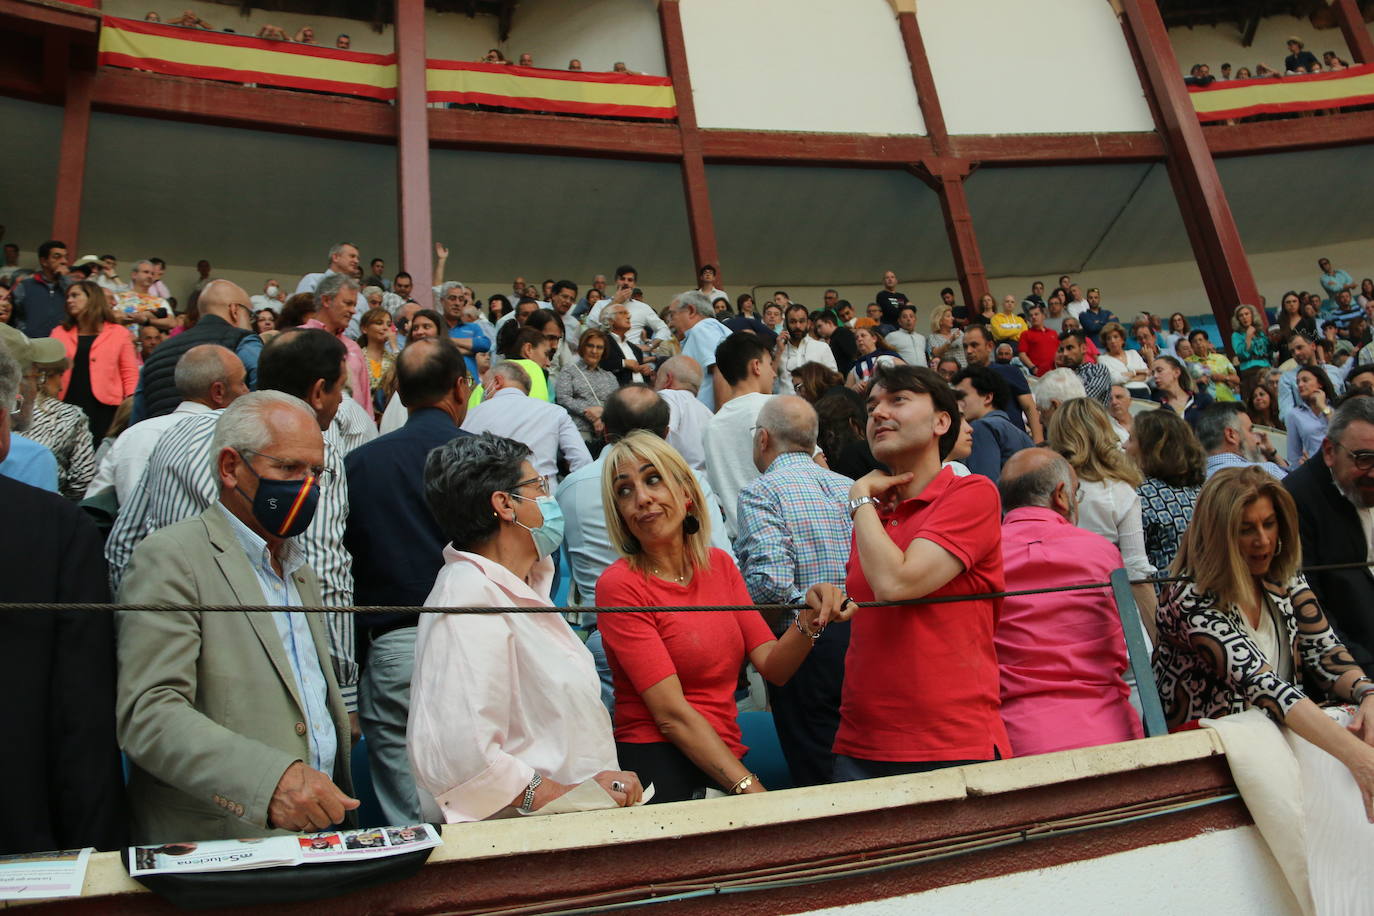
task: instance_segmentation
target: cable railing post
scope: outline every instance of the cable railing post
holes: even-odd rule
[[[1129,575],[1123,567],[1111,572],[1110,581],[1128,651],[1129,660],[1142,710],[1145,737],[1151,737],[1166,734],[1167,730],[1149,656],[1141,627],[1139,610],[1132,593]]]

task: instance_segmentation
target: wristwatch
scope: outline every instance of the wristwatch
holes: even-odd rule
[[[540,774],[536,772],[525,790],[522,802],[518,809],[521,814],[531,814],[533,810],[533,803],[537,787],[542,783],[542,778]]]
[[[855,499],[850,499],[847,503],[847,507],[852,520],[857,511],[866,504],[878,505],[878,500],[871,496],[865,496]]]

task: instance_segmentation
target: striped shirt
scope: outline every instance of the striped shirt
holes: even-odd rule
[[[205,414],[188,416],[162,435],[149,458],[147,468],[129,503],[122,506],[106,545],[112,591],[117,591],[124,571],[138,543],[151,532],[198,514],[220,496],[209,450],[220,411]],[[341,439],[335,423],[324,433],[326,474],[315,516],[306,531],[295,539],[310,566],[319,576],[324,605],[341,607],[353,604],[352,559],[342,545],[348,510],[347,487]],[[349,711],[355,709],[358,671],[355,658],[353,617],[349,614],[325,613],[336,676]]]
[[[58,463],[58,491],[62,496],[78,501],[83,498],[87,487],[94,476],[96,468],[94,447],[87,414],[79,407],[48,396],[39,396],[36,401],[30,426],[25,432],[28,438],[51,450]]]
[[[822,468],[807,454],[795,452],[777,456],[764,474],[746,485],[738,495],[739,536],[735,545],[739,567],[752,599],[761,604],[801,602],[810,586],[824,582],[843,586],[851,551],[852,523],[846,506],[852,480]],[[779,634],[796,618],[794,613],[780,623]]]

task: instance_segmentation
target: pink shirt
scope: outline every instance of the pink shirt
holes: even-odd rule
[[[558,613],[467,615],[422,614],[418,626],[406,746],[419,790],[432,794],[449,823],[482,820],[502,811],[525,789],[535,773],[565,784],[581,784],[601,771],[618,769],[609,715],[600,698],[600,683],[590,653]],[[552,560],[539,561],[528,584],[501,565],[476,554],[457,551],[450,545],[444,549],[445,562],[424,605],[431,607],[489,606],[550,607],[548,591],[552,578]]]
[[[370,419],[373,415],[370,378],[366,356],[356,342],[341,332],[335,335],[345,346],[348,377],[353,397],[367,412]],[[329,330],[319,319],[311,319],[301,324],[302,327]]]
[[[1004,598],[995,638],[1001,685],[1001,712],[1015,755],[1023,756],[1142,738],[1140,720],[1129,703],[1129,689],[1121,676],[1129,664],[1120,619],[1109,588]],[[1103,537],[1076,527],[1050,508],[1022,507],[1007,513],[1002,524],[1003,562],[1007,591],[1037,589],[1107,580],[1113,570],[1123,567],[1119,550]]]

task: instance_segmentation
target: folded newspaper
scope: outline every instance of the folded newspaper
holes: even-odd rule
[[[430,824],[413,826],[359,829],[251,839],[174,843],[130,847],[130,876],[216,872],[295,866],[305,863],[344,862],[388,857],[442,845],[442,839]]]

